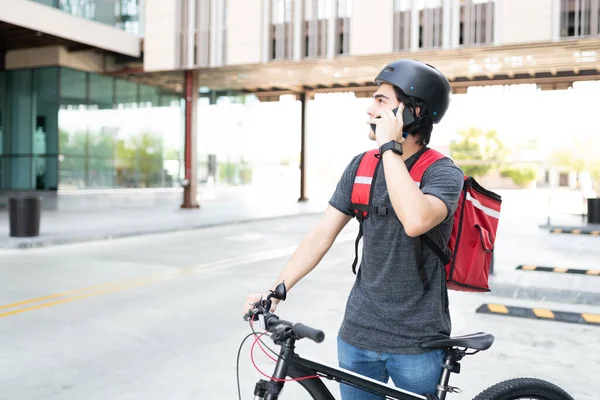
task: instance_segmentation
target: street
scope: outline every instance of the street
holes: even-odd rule
[[[307,215],[264,221],[178,232],[24,250],[8,249],[0,251],[0,399],[40,399],[237,399],[236,358],[241,340],[251,331],[241,314],[247,293],[267,290],[308,229],[316,222],[319,216]],[[479,305],[491,303],[596,314],[600,314],[600,305],[563,303],[494,296],[487,294],[449,292],[454,336],[483,331],[495,335],[495,344],[488,350],[463,359],[461,375],[452,374],[450,385],[461,387],[463,394],[449,395],[448,399],[469,399],[500,380],[523,376],[537,377],[558,384],[576,399],[597,399],[600,392],[600,326],[475,313]],[[297,345],[297,353],[336,366],[336,336],[354,276],[351,271],[357,223],[352,220],[318,267],[291,291],[276,312],[281,318],[324,330],[326,337],[321,345],[303,339]],[[514,221],[523,221],[519,215],[506,215],[502,246],[498,245],[497,266],[499,276],[521,273],[525,280],[572,279],[540,272],[513,272],[520,248],[525,262],[535,262],[528,250],[519,246],[527,235],[538,238],[537,249],[558,239],[564,246],[561,262],[571,259],[566,252],[584,247],[588,255],[572,257],[581,264],[596,260],[595,268],[600,268],[600,237],[553,236],[538,229],[533,220],[526,230]],[[261,376],[252,365],[248,340],[241,351],[240,368],[242,399],[252,399],[254,384]],[[580,285],[600,291],[600,276],[584,276],[570,286]],[[307,399],[296,383],[286,384],[282,398]],[[256,347],[255,359],[266,374],[272,373],[274,364]],[[337,383],[326,383],[338,399]],[[547,261],[552,257],[540,255],[540,260]]]

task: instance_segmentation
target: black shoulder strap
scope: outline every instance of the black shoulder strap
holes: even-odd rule
[[[363,223],[362,216],[360,220],[359,218],[359,231],[357,237],[355,241],[355,258],[352,265],[352,270],[355,276],[356,274],[356,268],[358,261],[358,248],[359,242],[363,235]]]
[[[433,239],[432,239],[427,235],[425,234],[420,236],[424,244],[428,246],[440,259],[444,264],[445,265],[449,263],[450,261],[450,257],[447,251],[442,250]]]
[[[422,243],[420,237],[412,237],[411,240],[416,258],[417,264],[417,268],[425,291],[429,290],[429,284],[427,274],[424,265],[422,246]]]

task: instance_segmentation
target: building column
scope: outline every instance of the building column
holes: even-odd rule
[[[211,0],[210,3],[210,14],[209,18],[210,22],[209,26],[210,38],[210,52],[208,65],[211,67],[217,67],[222,65],[222,59],[221,54],[222,50],[222,36],[221,38],[222,27],[223,1]]]
[[[503,31],[504,27],[502,23],[503,17],[503,6],[501,1],[499,2],[494,2],[493,5],[494,9],[493,18],[494,29],[493,34],[493,45],[503,45]],[[558,1],[555,2],[558,3]]]
[[[451,24],[452,28],[450,33],[451,35],[451,43],[450,48],[458,48],[460,44],[460,17],[461,5],[459,0],[452,0],[452,11]]]
[[[337,29],[336,30],[338,17],[337,8],[337,2],[331,1],[326,3],[327,25],[327,50],[326,54],[328,59],[333,59],[336,57]]]
[[[443,8],[442,36],[442,45],[445,50],[451,48],[451,44],[452,40],[451,35],[452,29],[451,25],[452,17],[452,0],[443,0],[442,6]]]
[[[411,10],[411,22],[410,26],[411,30],[410,39],[410,50],[419,50],[419,41],[420,37],[419,33],[420,23],[420,10],[416,1],[413,0]]]
[[[196,146],[197,138],[197,122],[198,90],[196,77],[196,73],[193,69],[184,71],[185,77],[185,174],[182,208],[199,208],[197,201],[197,150]]]
[[[305,91],[296,95],[301,103],[301,140],[300,163],[300,196],[298,200],[299,202],[303,202],[308,200],[306,189],[307,185],[306,184],[307,171],[306,152],[307,148],[306,143],[306,119],[307,101],[311,99],[311,95]]]
[[[187,22],[188,24],[186,32],[187,39],[186,43],[187,47],[187,52],[186,56],[185,65],[189,68],[193,68],[196,62],[194,49],[196,41],[196,37],[195,33],[196,27],[196,0],[188,1],[188,8],[187,12],[189,13],[187,16],[188,20]]]
[[[262,55],[261,59],[263,63],[267,63],[270,61],[271,25],[271,0],[262,0]]]
[[[293,8],[292,16],[293,30],[293,60],[298,61],[302,59],[303,42],[304,38],[303,34],[304,18],[304,1],[295,1],[292,6]]]

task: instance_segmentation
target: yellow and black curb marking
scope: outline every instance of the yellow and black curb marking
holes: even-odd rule
[[[507,306],[500,304],[482,304],[476,311],[476,313],[491,314],[501,315],[515,317],[556,321],[570,323],[591,325],[600,327],[600,314],[568,312],[537,308],[530,308]]]
[[[520,270],[532,271],[551,272],[558,273],[577,274],[595,276],[600,276],[600,269],[580,269],[557,267],[540,266],[530,265],[520,265],[515,269]]]
[[[580,229],[557,228],[553,228],[549,231],[552,233],[559,233],[570,234],[579,235],[579,234],[583,235],[600,236],[600,230]]]

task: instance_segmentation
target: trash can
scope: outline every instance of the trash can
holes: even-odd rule
[[[41,208],[41,199],[38,197],[18,197],[18,198],[9,198],[10,237],[34,237],[39,235],[40,218]]]
[[[587,200],[588,216],[588,224],[600,224],[600,198],[588,198]]]

